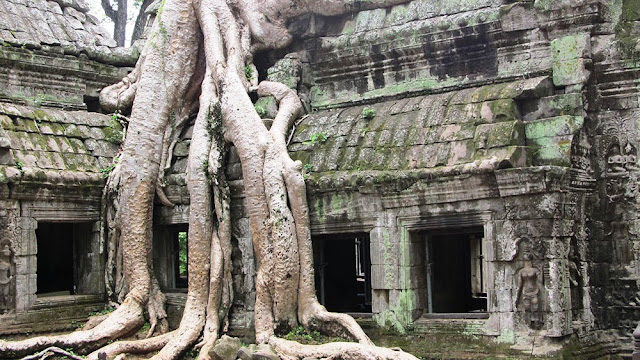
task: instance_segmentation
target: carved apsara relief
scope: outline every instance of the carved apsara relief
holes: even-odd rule
[[[618,135],[610,135],[605,137],[604,148],[606,151],[605,157],[606,167],[606,191],[607,197],[610,203],[616,202],[623,198],[633,199],[637,196],[638,188],[638,183],[636,174],[638,157],[636,146],[629,141],[626,136]]]
[[[543,318],[542,305],[543,297],[542,295],[544,274],[536,264],[534,266],[534,260],[544,258],[544,249],[539,242],[524,238],[519,241],[519,259],[523,265],[516,272],[517,291],[516,300],[516,309],[524,314],[524,318],[526,322],[531,329],[541,329],[544,323]]]
[[[13,254],[9,242],[4,242],[0,244],[0,314],[9,313],[13,308],[13,293],[12,289],[13,279]]]

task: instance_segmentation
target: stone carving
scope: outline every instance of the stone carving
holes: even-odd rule
[[[516,308],[525,313],[525,318],[531,329],[541,329],[543,324],[542,314],[540,310],[541,295],[541,285],[543,274],[537,267],[534,267],[532,261],[533,257],[531,240],[526,239],[520,240],[522,258],[524,266],[517,271],[516,281],[518,281],[518,290],[516,300]]]
[[[607,164],[607,173],[624,173],[631,170],[635,170],[637,167],[637,149],[632,143],[623,138],[622,141],[616,136],[612,136],[609,140],[609,144],[607,148],[606,160]]]
[[[580,260],[577,248],[577,241],[573,238],[569,247],[568,260],[568,272],[571,301],[571,308],[574,310],[583,308],[582,304],[583,296],[583,291],[582,286],[583,280],[581,271],[579,265]]]
[[[591,154],[591,145],[588,140],[588,138],[584,132],[580,132],[572,139],[571,148],[571,167],[575,169],[581,170],[591,174],[593,171],[590,158]]]
[[[11,284],[13,279],[12,264],[11,257],[13,255],[8,243],[4,243],[1,248],[0,253],[0,313],[5,313],[12,309],[11,292]]]
[[[613,138],[611,143],[608,148],[606,156],[607,164],[607,172],[612,173],[616,173],[625,172],[626,170],[624,166],[625,164],[625,158],[622,154],[619,142],[617,138]]]
[[[605,141],[607,151],[606,156],[606,192],[607,198],[610,204],[614,204],[624,198],[632,200],[636,198],[638,192],[637,169],[637,163],[638,159],[637,148],[624,136],[606,136]]]
[[[624,166],[627,171],[632,170],[636,168],[637,166],[637,149],[631,143],[627,143],[625,147],[624,156],[624,162],[625,160]]]

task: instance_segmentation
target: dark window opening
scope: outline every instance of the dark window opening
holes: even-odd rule
[[[175,253],[174,264],[175,284],[176,288],[188,288],[188,244],[187,231],[178,231],[175,233],[174,248],[174,255]]]
[[[36,230],[37,246],[37,295],[42,296],[71,295],[91,292],[82,281],[84,271],[91,271],[90,257],[86,256],[90,251],[91,241],[91,223],[52,223],[40,222]]]
[[[316,283],[316,290],[320,301],[329,311],[342,312],[371,312],[371,275],[370,242],[368,234],[348,234],[344,235],[318,236],[313,238],[314,260]]]
[[[96,97],[86,95],[82,98],[87,108],[88,113],[89,112],[101,112],[101,108],[100,104],[99,99],[100,98]]]
[[[482,228],[470,228],[447,231],[435,231],[427,233],[426,246],[427,272],[428,278],[427,283],[428,313],[456,313],[487,312],[487,297],[486,292],[484,258],[482,243],[483,233]]]

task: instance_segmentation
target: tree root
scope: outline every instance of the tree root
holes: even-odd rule
[[[44,360],[53,356],[57,355],[61,355],[74,360],[83,360],[83,358],[79,356],[73,354],[58,347],[52,346],[35,354],[28,356],[22,358],[21,360]]]
[[[337,342],[318,345],[306,345],[276,337],[271,337],[268,342],[275,350],[279,354],[283,355],[288,358],[296,359],[311,358],[329,359],[352,360],[418,360],[415,356],[404,352],[400,350],[396,350],[369,345],[354,343]]]
[[[100,347],[110,341],[127,335],[138,329],[144,322],[142,305],[136,302],[132,298],[127,298],[110,316],[94,328],[89,330],[82,330],[67,334],[51,336],[41,336],[13,342],[0,342],[0,353],[4,357],[15,357],[24,356],[38,350],[53,346],[64,348],[72,348],[77,349],[81,352],[89,351],[95,348]]]
[[[122,354],[147,354],[159,350],[164,347],[171,337],[175,335],[174,331],[150,338],[138,340],[126,341],[119,341],[105,346],[93,352],[86,357],[87,360],[99,360],[101,355],[106,359],[112,359]]]

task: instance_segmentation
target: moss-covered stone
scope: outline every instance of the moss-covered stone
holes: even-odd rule
[[[571,135],[577,132],[583,125],[584,121],[584,117],[580,116],[570,116],[561,116],[545,119],[525,123],[525,131],[527,140],[545,137],[549,137],[565,135]]]
[[[551,41],[551,50],[554,61],[562,61],[589,57],[591,52],[590,37],[589,33],[580,33],[572,35],[568,35]]]

